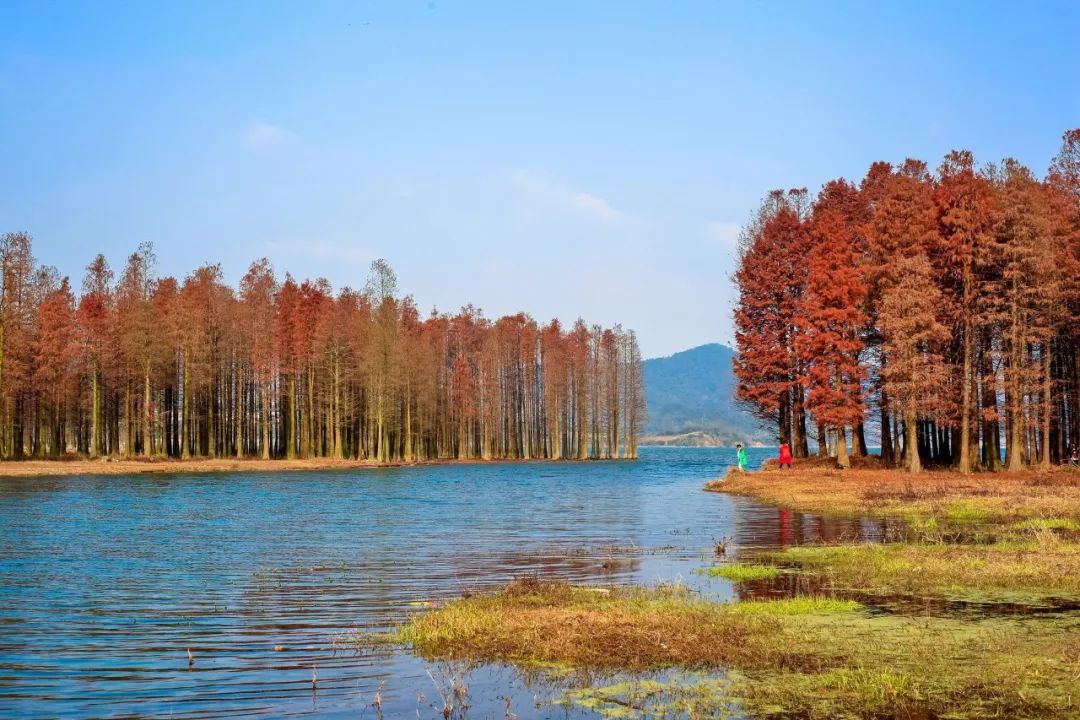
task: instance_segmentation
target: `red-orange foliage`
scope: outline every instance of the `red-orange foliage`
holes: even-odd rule
[[[969,151],[951,151],[933,176],[923,162],[909,159],[897,168],[875,162],[857,190],[845,181],[830,181],[820,191],[811,220],[779,191],[771,192],[742,238],[742,261],[735,277],[741,291],[736,320],[738,397],[763,416],[778,420],[780,441],[788,441],[796,398],[807,392],[807,408],[819,427],[857,426],[873,403],[880,412],[879,435],[883,451],[892,461],[902,445],[908,465],[917,470],[922,461],[954,464],[961,469],[999,469],[1002,437],[1009,466],[1057,461],[1080,442],[1080,196],[1080,129],[1065,134],[1062,148],[1042,182],[1012,160],[980,171]]]
[[[392,269],[379,260],[364,293],[345,288],[335,296],[326,280],[278,282],[266,259],[253,264],[235,291],[224,283],[218,265],[201,266],[183,280],[153,277],[153,249],[145,244],[130,256],[118,283],[101,255],[90,264],[77,304],[66,279],[33,264],[28,235],[11,233],[0,241],[3,283],[0,306],[0,457],[66,453],[175,456],[258,455],[265,457],[326,456],[410,461],[443,458],[582,458],[635,457],[637,432],[644,417],[641,359],[632,333],[577,324],[568,335],[556,321],[544,328],[522,313],[491,321],[471,305],[454,315],[433,313],[423,321],[411,297],[398,297]]]
[[[795,347],[798,330],[796,320],[805,288],[807,271],[805,259],[810,242],[806,227],[801,217],[800,194],[790,199],[774,192],[764,207],[758,225],[751,234],[735,278],[740,290],[740,300],[735,312],[736,340],[740,351],[735,363],[735,373],[738,380],[738,398],[761,416],[779,423],[781,442],[792,443],[794,435],[806,431],[798,426],[802,420],[796,394],[800,390],[801,365]]]
[[[853,227],[847,222],[842,195],[824,195],[815,208],[810,228],[811,248],[808,258],[808,279],[796,323],[800,330],[796,338],[795,351],[804,359],[801,380],[808,389],[807,408],[820,423],[838,434],[840,461],[846,465],[847,447],[844,437],[845,428],[862,423],[864,412],[862,385],[867,376],[859,357],[865,346],[861,333],[867,321],[862,306],[867,290],[862,278],[855,249],[856,239]]]

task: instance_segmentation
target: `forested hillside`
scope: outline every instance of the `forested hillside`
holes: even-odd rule
[[[734,352],[730,347],[719,344],[708,344],[677,353],[671,356],[646,360],[644,367],[648,420],[645,427],[646,442],[654,444],[733,445],[737,442],[770,442],[770,437],[753,416],[737,407],[735,403],[735,380],[732,369]]]
[[[235,289],[224,283],[219,265],[205,265],[181,279],[156,276],[152,247],[141,245],[116,277],[101,254],[89,264],[79,295],[53,268],[37,266],[27,233],[10,233],[0,238],[0,457],[9,458],[58,455],[291,458],[317,456],[395,461],[448,459],[633,457],[644,405],[640,356],[633,331],[578,323],[565,329],[556,320],[542,326],[524,313],[490,320],[470,305],[455,314],[434,313],[424,318],[410,297],[399,295],[394,274],[385,261],[374,262],[365,289],[333,291],[325,280],[296,282],[289,274],[280,280],[265,259],[253,264]]]

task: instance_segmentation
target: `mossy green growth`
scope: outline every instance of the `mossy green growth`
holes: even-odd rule
[[[1044,531],[1080,532],[1080,521],[1068,518],[1035,518],[1015,523],[1010,527],[1016,530],[1033,532]]]
[[[774,566],[766,565],[733,563],[713,566],[694,571],[699,574],[722,578],[735,582],[744,582],[771,579],[779,576],[781,572],[780,568]]]
[[[798,615],[816,615],[855,612],[862,609],[863,605],[855,601],[834,598],[810,596],[800,596],[791,598],[776,600],[757,600],[737,602],[730,605],[729,611],[733,613],[755,615],[779,615],[783,616]]]
[[[945,519],[952,522],[971,523],[987,522],[991,516],[989,509],[982,505],[971,501],[954,501],[945,504],[942,510],[942,514]]]
[[[794,547],[765,555],[768,559],[827,577],[836,588],[871,594],[967,599],[979,602],[1001,602],[1043,605],[1052,600],[1080,600],[1080,544],[1068,542],[1051,533],[1043,532],[1030,539],[1006,541],[986,545],[897,543]]]
[[[653,720],[673,720],[677,718],[705,718],[724,719],[739,717],[730,679],[723,677],[706,677],[682,674],[663,678],[636,678],[601,686],[570,690],[564,696],[564,703],[592,711],[605,720],[644,719]]]

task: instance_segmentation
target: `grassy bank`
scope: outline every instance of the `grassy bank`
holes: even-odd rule
[[[744,473],[734,471],[705,485],[707,490],[748,496],[795,510],[830,515],[895,517],[918,523],[934,522],[940,526],[1019,522],[1034,519],[1080,520],[1080,473],[1066,468],[1008,473],[979,473],[968,475],[943,471],[930,471],[915,475],[899,470],[881,468],[872,465],[840,471],[827,467],[804,464],[786,472],[769,466],[758,472]]]
[[[435,660],[467,659],[544,666],[554,663],[598,670],[652,670],[674,668],[703,672],[734,669],[722,682],[714,674],[699,681],[647,685],[649,698],[661,705],[668,694],[680,702],[681,717],[722,717],[734,700],[755,717],[788,718],[880,717],[1021,718],[1080,718],[1080,617],[1068,616],[1037,622],[1005,618],[965,621],[948,618],[883,616],[865,612],[854,602],[812,598],[728,604],[708,602],[682,589],[591,589],[556,583],[518,581],[496,592],[463,599],[416,617],[401,628],[393,640],[409,644],[421,656]],[[627,711],[626,693],[641,692],[643,686],[631,684],[578,692],[573,697]]]
[[[706,489],[744,495],[794,509],[826,515],[891,517],[906,520],[908,542],[791,547],[762,556],[764,561],[822,576],[832,588],[859,594],[1038,605],[1080,603],[1080,473],[1062,468],[1049,471],[965,476],[947,472],[930,472],[913,476],[901,470],[886,470],[870,466],[842,471],[824,467],[805,466],[793,472],[769,467],[757,473],[729,472],[725,478],[709,483]]]
[[[1080,602],[1080,544],[1063,541],[1049,531],[1026,540],[1009,540],[987,545],[973,545],[938,543],[903,543],[792,547],[764,556],[772,561],[822,575],[834,588],[868,594],[1038,605],[1064,603],[1073,605]]]
[[[898,470],[887,470],[873,465],[841,471],[829,467],[804,465],[788,472],[769,466],[756,473],[729,472],[726,476],[705,485],[706,490],[744,495],[799,511],[827,515],[867,515],[959,524],[1017,521],[1035,518],[1064,518],[1080,520],[1080,473],[1063,467],[1048,471],[1029,471],[1014,473],[979,473],[971,475],[939,471],[914,475]]]

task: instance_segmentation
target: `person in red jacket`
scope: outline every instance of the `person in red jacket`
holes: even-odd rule
[[[786,468],[791,470],[792,464],[792,457],[789,445],[785,443],[780,445],[779,452],[779,467],[782,469]]]

